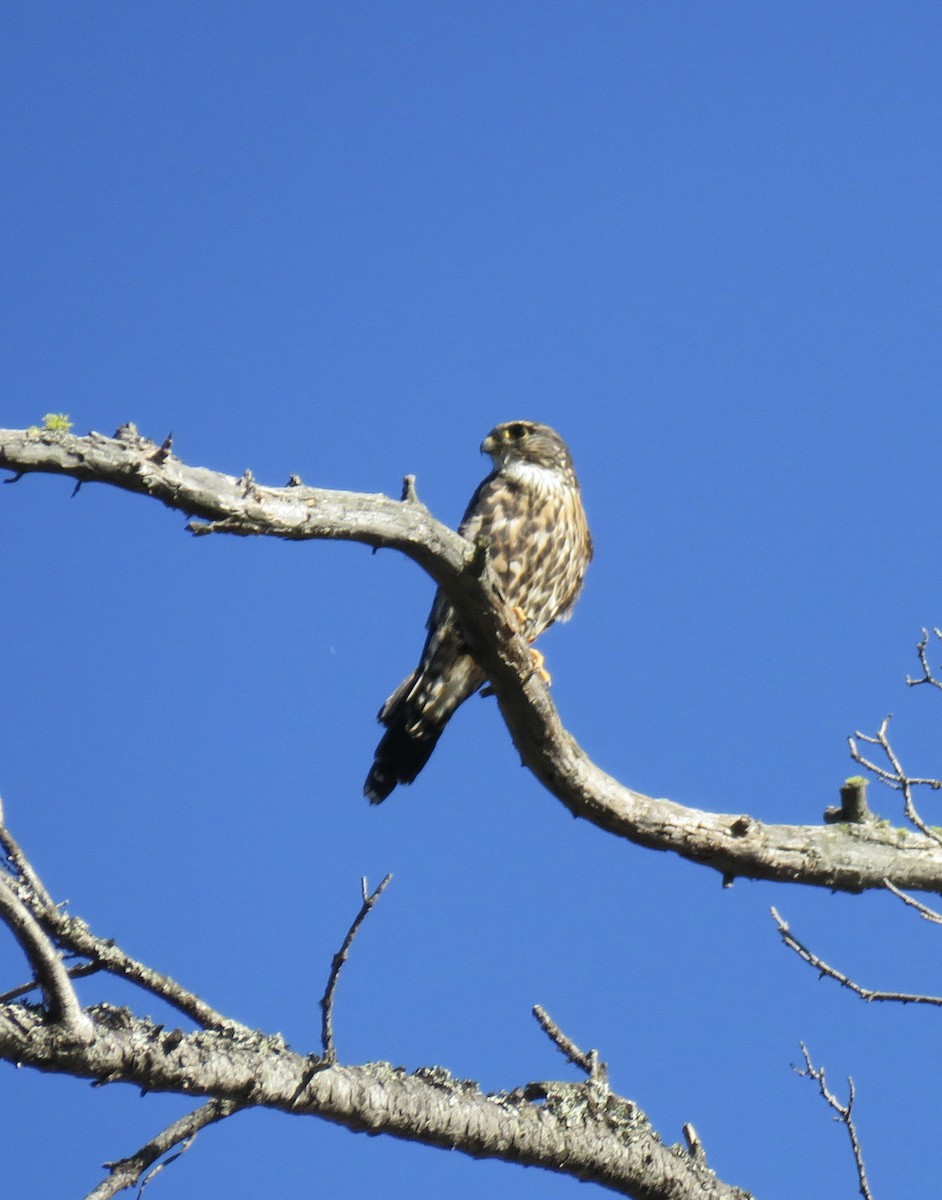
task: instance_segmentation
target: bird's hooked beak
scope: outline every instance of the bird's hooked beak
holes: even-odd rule
[[[480,445],[480,452],[483,454],[487,454],[493,456],[498,448],[498,444],[492,434],[489,434]]]

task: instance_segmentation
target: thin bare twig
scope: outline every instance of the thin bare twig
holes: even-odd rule
[[[44,941],[49,941],[89,962],[66,971],[56,953],[55,957],[70,988],[69,978],[104,970],[127,980],[162,999],[204,1027],[234,1033],[251,1033],[250,1028],[219,1013],[200,998],[173,980],[134,959],[110,941],[94,935],[85,922],[64,912],[56,904],[3,820],[3,811],[0,803],[0,844],[18,882],[15,897],[41,930]],[[36,984],[28,984],[15,989],[0,998],[0,1003],[7,1002],[30,990]],[[11,877],[0,871],[0,881]],[[42,987],[44,978],[37,973],[37,980]]]
[[[791,933],[789,926],[781,917],[773,906],[771,912],[784,943],[806,962],[824,976],[830,977],[866,1001],[888,1001],[903,1004],[924,1004],[934,1006],[942,1006],[942,997],[909,993],[880,991],[863,987],[813,953]]]
[[[85,1200],[108,1200],[122,1190],[135,1186],[149,1167],[170,1150],[179,1145],[180,1149],[149,1172],[141,1183],[140,1193],[156,1174],[188,1149],[199,1130],[231,1115],[241,1107],[236,1101],[213,1099],[170,1125],[129,1157],[103,1165],[109,1169],[109,1175],[87,1196]]]
[[[340,950],[334,955],[326,990],[320,1002],[322,1013],[322,1039],[323,1061],[329,1064],[336,1063],[336,1050],[334,1041],[332,1020],[334,997],[341,970],[348,957],[351,946],[363,922],[393,877],[389,872],[372,894],[368,894],[366,878],[361,879],[361,886],[363,901],[360,909],[349,929]]]
[[[594,1049],[587,1052],[582,1051],[560,1028],[541,1005],[537,1004],[532,1009],[533,1014],[544,1031],[568,1060],[585,1072],[594,1083],[607,1084],[607,1064],[599,1059],[598,1051]]]
[[[54,907],[53,901],[19,845],[6,825],[2,799],[0,799],[0,844],[15,875],[22,880],[42,905]]]
[[[59,954],[31,912],[17,894],[13,883],[5,874],[0,874],[0,917],[10,929],[30,963],[43,994],[49,1020],[60,1025],[76,1041],[88,1043],[94,1038],[92,1021],[83,1011],[71,981]]]
[[[916,909],[925,920],[935,924],[942,924],[942,915],[926,905],[918,901],[907,893],[900,889],[887,878],[884,882],[887,889],[907,905]]]
[[[203,1027],[238,1034],[251,1033],[249,1027],[220,1013],[206,1002],[171,978],[139,962],[109,940],[95,936],[83,920],[64,913],[54,906],[37,914],[37,918],[58,943],[74,953],[90,960],[101,969],[124,979],[159,997]]]
[[[824,1068],[814,1068],[807,1046],[802,1041],[800,1044],[805,1064],[804,1070],[792,1063],[792,1069],[800,1076],[812,1079],[817,1082],[820,1094],[832,1110],[837,1114],[834,1119],[845,1125],[850,1140],[859,1182],[859,1191],[863,1200],[873,1200],[864,1165],[861,1146],[852,1116],[852,1111],[856,1096],[855,1087],[852,1077],[848,1076],[849,1094],[847,1104],[842,1104],[828,1088]]]
[[[938,689],[942,689],[942,682],[935,677],[928,661],[927,650],[929,639],[929,631],[923,626],[922,637],[916,647],[923,670],[923,677],[914,679],[907,674],[905,681],[908,686],[918,686],[922,684],[929,684]],[[932,631],[938,639],[942,640],[942,630],[936,627]]]
[[[38,980],[34,979],[29,982],[18,986],[0,995],[0,1004],[6,1004],[16,1000],[40,987]],[[70,979],[82,978],[99,972],[103,969],[96,963],[84,963],[79,965],[68,968],[67,973]]]
[[[904,799],[904,811],[908,820],[926,836],[942,846],[942,834],[927,825],[916,810],[912,795],[912,788],[922,785],[933,790],[942,789],[942,780],[907,776],[888,738],[887,731],[891,715],[887,715],[875,735],[867,735],[857,731],[854,737],[848,739],[852,757],[889,787],[902,792]],[[889,771],[862,756],[858,749],[855,739],[880,746],[893,769]]]

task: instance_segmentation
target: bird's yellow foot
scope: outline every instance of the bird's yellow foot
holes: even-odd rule
[[[545,657],[541,652],[530,646],[530,652],[534,660],[534,668],[536,672],[548,687],[551,683],[551,675],[544,667]],[[525,610],[520,606],[513,606],[512,611],[522,627],[521,632],[529,638],[529,618]]]
[[[538,650],[531,646],[528,648],[534,660],[534,667],[536,672],[544,683],[549,686],[552,681],[550,673],[544,668],[545,656]]]

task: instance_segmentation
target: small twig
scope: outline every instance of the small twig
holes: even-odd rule
[[[7,1004],[35,990],[40,987],[38,981],[34,979],[28,983],[20,985],[0,995],[0,1004]],[[99,963],[85,963],[67,969],[67,973],[70,979],[82,978],[99,972],[103,969]]]
[[[848,1076],[849,1095],[846,1105],[841,1103],[827,1087],[824,1067],[815,1069],[805,1042],[800,1043],[805,1065],[804,1070],[792,1064],[792,1068],[799,1076],[812,1079],[817,1082],[820,1094],[832,1110],[837,1114],[834,1119],[844,1124],[850,1140],[859,1182],[859,1191],[863,1200],[873,1200],[864,1165],[861,1147],[852,1115],[856,1094],[852,1077]]]
[[[697,1131],[693,1125],[689,1122],[682,1125],[682,1134],[685,1140],[689,1154],[698,1161],[706,1163],[706,1156],[705,1149]]]
[[[930,684],[938,689],[942,689],[942,681],[938,680],[934,675],[928,661],[927,650],[929,639],[929,631],[923,626],[922,637],[916,647],[923,670],[923,678],[914,679],[907,674],[905,681],[908,686],[918,686],[922,684]],[[942,639],[942,630],[936,627],[933,632],[937,638]]]
[[[0,844],[19,881],[20,893],[16,898],[39,927],[44,942],[53,941],[62,948],[90,962],[67,973],[57,954],[56,959],[67,982],[72,974],[76,977],[100,969],[125,979],[161,998],[204,1027],[235,1033],[250,1033],[249,1028],[221,1014],[175,981],[132,958],[112,942],[94,935],[85,922],[62,911],[55,903],[3,821],[3,811],[0,803]],[[0,1002],[14,998],[35,985],[28,985],[7,994]],[[43,977],[37,973],[38,984],[43,987]],[[0,872],[0,881],[10,877]]]
[[[173,432],[171,431],[167,436],[164,441],[154,452],[151,456],[151,460],[156,463],[161,464],[165,462],[172,454],[173,440]]]
[[[905,1004],[909,1003],[942,1006],[942,997],[909,993],[880,991],[863,987],[838,970],[832,967],[811,951],[792,934],[788,925],[773,906],[771,912],[784,943],[823,976],[832,978],[867,1002],[876,1001],[889,1001]]]
[[[926,824],[916,810],[912,795],[912,788],[922,785],[933,790],[942,789],[942,780],[907,776],[888,738],[887,731],[891,714],[883,721],[876,735],[866,735],[857,731],[854,738],[848,739],[852,757],[889,787],[902,792],[904,799],[904,812],[908,820],[926,836],[942,846],[942,836]],[[862,756],[857,747],[855,738],[881,747],[893,770],[888,771]]]
[[[158,1164],[142,1181],[139,1195],[154,1176],[188,1149],[199,1130],[231,1115],[241,1107],[235,1100],[214,1099],[170,1125],[132,1155],[118,1161],[103,1164],[109,1169],[109,1176],[87,1195],[86,1200],[108,1200],[122,1190],[135,1186],[151,1165],[178,1144],[180,1149],[163,1162]]]
[[[899,898],[907,905],[916,909],[924,919],[936,924],[942,924],[942,915],[914,898],[894,885],[889,879],[885,879],[884,883],[887,889]]]
[[[54,907],[53,901],[19,845],[6,825],[2,799],[0,799],[0,845],[15,873],[35,896],[38,902],[44,906]]]
[[[27,957],[42,991],[49,1020],[60,1025],[75,1041],[88,1043],[94,1039],[93,1021],[83,1012],[74,988],[59,954],[37,920],[17,894],[13,883],[0,873],[0,916],[11,931]]]
[[[161,998],[204,1028],[221,1030],[236,1034],[251,1033],[249,1027],[222,1014],[170,977],[162,974],[133,958],[111,941],[96,936],[81,919],[69,915],[54,907],[37,914],[37,918],[59,945],[99,966],[102,970],[125,979]]]
[[[607,1064],[600,1061],[597,1050],[593,1049],[587,1052],[582,1051],[560,1028],[541,1005],[537,1004],[532,1009],[533,1014],[543,1030],[569,1061],[584,1071],[593,1082],[607,1084]]]
[[[322,1039],[323,1061],[329,1064],[336,1063],[336,1050],[334,1041],[332,1020],[334,997],[341,970],[348,957],[351,946],[363,922],[383,892],[394,877],[389,872],[372,894],[368,894],[366,877],[361,879],[361,886],[363,901],[360,909],[349,929],[340,949],[333,957],[330,974],[325,992],[320,1002],[322,1013]]]

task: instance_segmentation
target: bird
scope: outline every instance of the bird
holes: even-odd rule
[[[501,591],[531,643],[555,621],[567,621],[580,592],[594,550],[570,453],[562,437],[550,426],[525,419],[498,424],[485,438],[479,449],[492,458],[493,468],[474,493],[457,532],[469,541],[486,546],[487,559]],[[448,721],[459,706],[486,683],[486,676],[466,645],[455,610],[443,591],[438,589],[426,624],[427,636],[418,666],[393,692],[379,711],[378,720],[386,727],[364,786],[364,795],[375,805],[385,800],[398,784],[411,784],[427,762]],[[540,674],[548,681],[539,651],[531,650]]]

